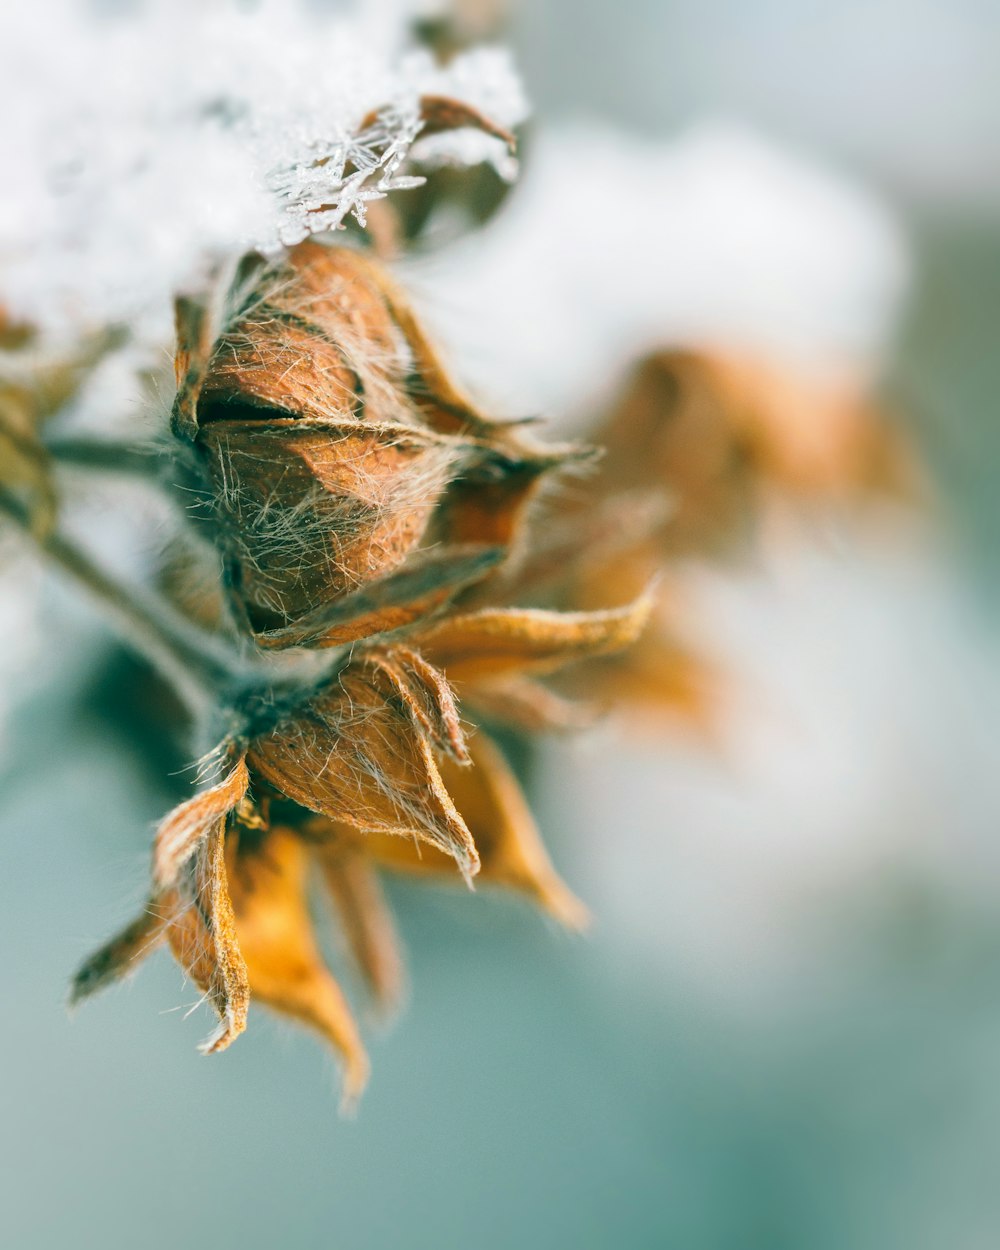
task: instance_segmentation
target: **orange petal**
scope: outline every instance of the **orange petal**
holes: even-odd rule
[[[421,655],[405,647],[398,646],[371,653],[370,663],[379,669],[411,717],[417,731],[424,734],[438,750],[464,763],[469,757],[454,696],[444,674],[426,661]]]
[[[214,1053],[225,1049],[245,1029],[249,999],[249,987],[247,969],[238,941],[225,861],[225,818],[220,818],[199,846],[189,873],[189,879],[171,893],[176,900],[177,910],[168,927],[168,939],[177,960],[207,997],[220,1019],[220,1026],[201,1046],[203,1053]]]
[[[174,808],[159,825],[155,838],[153,858],[153,876],[157,889],[166,889],[175,884],[182,868],[209,833],[231,811],[236,808],[247,793],[249,777],[244,757],[239,757],[231,770],[220,782]]]
[[[377,1000],[385,1006],[392,1006],[400,996],[403,979],[403,969],[398,940],[390,909],[375,870],[366,856],[364,842],[357,844],[325,840],[316,849],[316,857],[321,867],[329,893],[336,907],[342,927],[356,963]],[[450,858],[445,861],[454,869]]]
[[[511,674],[552,672],[576,660],[620,650],[636,640],[647,622],[653,601],[647,594],[626,607],[598,612],[557,612],[538,609],[486,609],[470,614],[449,617],[416,633],[411,640],[456,683],[488,681]]]
[[[248,759],[252,768],[282,793],[304,807],[364,831],[415,835],[453,856],[467,877],[479,870],[474,842],[442,783],[431,745],[415,728],[409,713],[385,687],[385,677],[377,668],[356,662],[318,695],[289,715],[251,745]]]
[[[473,765],[463,767],[449,760],[442,763],[442,775],[477,844],[482,863],[480,879],[516,889],[525,893],[568,928],[583,929],[588,919],[586,910],[557,875],[549,859],[520,786],[501,751],[481,731],[469,742]],[[446,857],[406,839],[371,836],[361,844],[373,858],[387,868],[435,876],[448,876],[454,871]]]
[[[241,845],[234,859],[231,878],[236,930],[246,963],[250,988],[255,999],[277,1012],[313,1028],[330,1043],[344,1062],[344,1101],[351,1105],[361,1093],[368,1075],[368,1062],[353,1018],[341,990],[326,967],[317,945],[307,899],[308,852],[301,840],[287,830],[273,829],[260,845],[247,850]]]
[[[504,554],[502,548],[465,545],[417,553],[399,570],[321,606],[286,626],[255,632],[254,639],[263,649],[278,650],[299,646],[322,647],[337,646],[403,627],[439,608],[464,588],[481,579],[500,562]]]

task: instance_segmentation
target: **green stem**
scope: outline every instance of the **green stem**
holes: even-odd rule
[[[83,588],[126,643],[150,662],[168,680],[193,713],[200,716],[215,707],[219,691],[239,681],[244,673],[229,651],[153,594],[123,585],[95,564],[87,553],[56,531],[38,531],[28,511],[15,498],[0,488],[0,514],[12,521],[49,561]]]
[[[157,451],[106,439],[95,439],[83,437],[63,438],[46,441],[46,449],[57,462],[70,466],[145,477],[154,476],[157,472],[159,456]]]

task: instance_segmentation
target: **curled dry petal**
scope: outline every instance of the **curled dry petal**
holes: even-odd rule
[[[574,661],[616,651],[636,641],[650,616],[652,599],[647,593],[623,608],[592,612],[558,612],[539,609],[485,609],[471,614],[451,616],[420,630],[414,643],[457,684],[488,682],[514,674],[552,672]]]
[[[247,758],[252,769],[278,791],[304,807],[361,830],[417,836],[452,856],[468,878],[478,871],[478,859],[473,840],[445,788],[429,741],[414,731],[411,714],[378,667],[362,663],[350,666],[329,686],[252,743]]]
[[[547,855],[538,830],[518,782],[500,750],[480,731],[470,741],[471,766],[462,767],[451,761],[442,763],[442,775],[476,842],[481,860],[480,880],[513,888],[526,894],[567,927],[579,930],[587,924],[587,911],[557,875]],[[374,836],[365,840],[363,846],[375,861],[391,869],[427,875],[452,875],[453,868],[445,857],[410,840]]]
[[[451,97],[435,95],[424,95],[419,102],[419,114],[423,124],[420,135],[427,136],[465,128],[474,128],[502,140],[512,153],[516,148],[516,140],[513,134],[493,121],[469,104]],[[359,128],[362,132],[377,123],[380,110],[373,110],[362,121]]]
[[[396,646],[370,653],[370,663],[377,668],[412,719],[415,731],[426,736],[437,750],[461,763],[468,762],[469,756],[454,695],[444,674],[426,661],[420,654],[402,646]]]
[[[239,945],[226,865],[226,818],[221,816],[200,844],[186,876],[172,893],[176,899],[176,911],[167,928],[168,941],[177,960],[203,992],[219,1017],[219,1027],[201,1046],[203,1053],[216,1053],[228,1047],[245,1028],[250,994],[248,970]],[[163,904],[169,911],[172,900],[168,895]]]
[[[167,889],[175,884],[183,867],[210,832],[238,806],[249,788],[249,775],[244,757],[239,757],[224,778],[215,785],[177,806],[163,819],[156,832],[153,857],[153,877],[157,889]]]

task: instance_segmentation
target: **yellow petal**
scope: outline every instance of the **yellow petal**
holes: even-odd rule
[[[313,1028],[332,1045],[344,1063],[344,1101],[350,1105],[360,1096],[368,1075],[368,1062],[353,1018],[342,992],[325,965],[316,942],[307,899],[308,852],[301,840],[287,830],[273,829],[258,846],[238,848],[232,868],[231,883],[236,929],[254,999],[279,1013]]]
[[[365,851],[364,843],[325,838],[314,850],[355,962],[377,1000],[388,1008],[400,997],[403,979],[403,970],[398,939],[390,910],[376,872]],[[453,870],[453,860],[442,856]]]

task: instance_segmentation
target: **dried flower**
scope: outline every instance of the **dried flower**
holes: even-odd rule
[[[586,913],[553,871],[512,771],[481,729],[467,742],[451,683],[464,693],[470,708],[497,683],[551,672],[570,662],[627,646],[641,632],[649,607],[642,601],[619,611],[569,616],[535,610],[486,610],[443,617],[357,649],[336,675],[294,699],[250,699],[238,710],[240,729],[218,749],[225,762],[223,778],[170,813],[159,826],[154,850],[153,891],[144,914],[88,960],[74,979],[73,999],[80,999],[127,973],[163,939],[215,1009],[221,1026],[205,1044],[206,1051],[224,1050],[244,1028],[250,996],[320,1031],[343,1057],[347,1100],[359,1093],[368,1069],[357,1031],[342,995],[322,961],[309,918],[306,869],[313,861],[321,868],[361,971],[376,995],[387,1000],[398,990],[400,962],[377,874],[380,868],[436,877],[456,864],[467,881],[482,868],[484,879],[524,891],[563,923],[580,926]]]
[[[657,533],[661,550],[671,554],[712,551],[737,541],[768,500],[778,495],[805,503],[831,503],[907,493],[913,484],[913,465],[900,434],[850,381],[819,383],[758,359],[729,354],[670,350],[653,354],[639,363],[607,417],[590,434],[609,450],[601,469],[600,491],[606,496],[653,487],[668,492],[674,508]]]
[[[174,412],[174,429],[192,444],[197,485],[208,499],[236,612],[262,647],[332,646],[403,625],[439,605],[462,586],[480,578],[507,554],[518,518],[541,475],[582,454],[574,449],[541,447],[516,429],[484,419],[448,377],[405,300],[378,265],[354,251],[310,242],[296,248],[285,263],[237,279],[220,332],[209,339],[206,308],[188,301],[179,303],[178,394]]]

